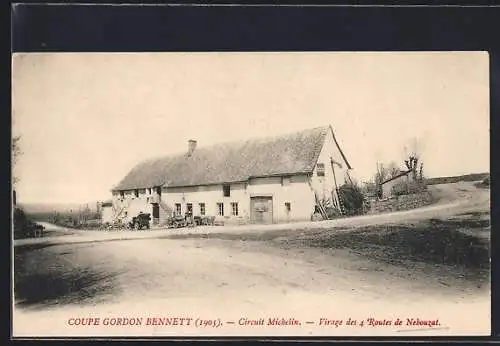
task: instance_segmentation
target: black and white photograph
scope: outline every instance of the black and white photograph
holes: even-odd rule
[[[195,52],[79,53],[75,52],[15,53],[12,58],[12,83],[13,337],[194,336],[447,336],[491,335],[490,229],[490,122],[489,56],[486,51],[326,52]]]

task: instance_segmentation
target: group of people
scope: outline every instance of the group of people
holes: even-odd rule
[[[184,217],[186,224],[195,224],[195,221],[193,216],[193,212],[189,210],[185,212]],[[174,210],[173,216],[174,218],[181,217],[182,217],[182,214],[175,211]]]

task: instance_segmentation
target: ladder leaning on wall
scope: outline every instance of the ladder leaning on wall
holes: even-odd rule
[[[339,202],[340,212],[342,216],[346,215],[346,213],[344,201],[340,192],[340,188],[336,188],[338,200]]]
[[[330,161],[333,174],[335,187],[336,195],[338,203],[340,213],[342,216],[346,215],[344,202],[340,192],[340,188],[338,187],[336,178],[334,165],[334,161],[333,157],[330,157]]]

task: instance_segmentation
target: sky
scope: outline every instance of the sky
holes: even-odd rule
[[[429,177],[465,174],[489,171],[489,68],[487,52],[398,52],[232,53],[213,52],[209,53],[38,53],[14,54],[12,62],[12,117],[13,135],[19,135],[22,153],[12,171],[19,180],[15,188],[21,203],[84,203],[111,198],[110,189],[120,181],[133,166],[144,159],[187,151],[187,139],[196,139],[199,146],[240,139],[280,134],[331,124],[342,149],[353,167],[353,175],[360,181],[368,180],[375,174],[377,161],[402,163],[405,147],[417,149],[424,164],[424,174]]]

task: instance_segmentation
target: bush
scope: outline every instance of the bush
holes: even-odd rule
[[[357,185],[353,184],[345,184],[339,187],[339,196],[343,202],[346,215],[350,216],[355,215],[364,214],[364,204],[365,200],[364,195],[361,188]]]
[[[334,219],[340,217],[341,217],[341,215],[338,209],[333,207],[326,207],[325,210],[326,214],[328,219]]]
[[[412,181],[410,182],[406,181],[402,181],[400,182],[399,182],[393,186],[391,191],[392,195],[396,196],[419,193],[426,190],[426,188],[427,188],[425,183],[420,181]]]
[[[324,198],[320,200],[320,204],[321,204],[326,214],[327,219],[334,219],[342,216],[341,215],[340,212],[337,207],[335,207],[331,198]],[[319,213],[321,215],[319,208],[316,208],[315,212]]]
[[[380,184],[375,183],[371,182],[367,182],[369,183],[365,183],[364,188],[363,186],[362,191],[365,196],[369,196],[374,197],[379,196],[381,191],[381,187]]]
[[[19,238],[23,238],[26,237],[30,224],[30,222],[25,213],[23,209],[19,208],[15,208],[14,211],[13,227],[14,229],[14,237],[15,239]]]
[[[26,214],[22,208],[16,207],[14,210],[13,221],[13,225],[14,239],[27,238],[33,236],[33,233],[36,228],[41,226],[31,221]]]

